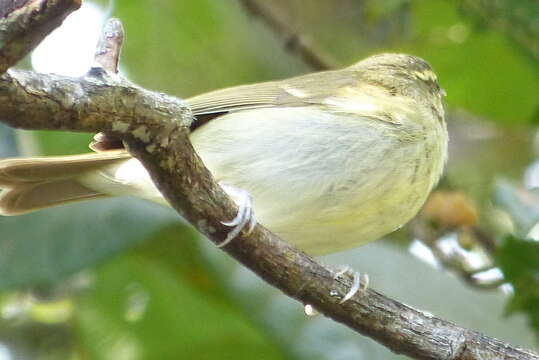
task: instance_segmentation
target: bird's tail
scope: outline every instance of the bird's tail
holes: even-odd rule
[[[100,169],[109,169],[124,162],[131,157],[124,151],[106,151],[106,152],[54,157],[18,158],[0,160],[0,215],[17,215],[35,211],[41,209],[71,202],[101,198],[110,195],[88,186],[83,180],[86,174],[94,173]],[[101,178],[107,179],[106,174],[101,172]],[[112,177],[109,181],[115,181]]]

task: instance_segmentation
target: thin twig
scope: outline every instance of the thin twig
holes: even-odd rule
[[[119,71],[119,64],[122,46],[124,39],[124,30],[121,21],[114,18],[107,20],[102,29],[101,35],[95,50],[94,59],[96,66],[93,70],[102,69],[107,73],[116,75]],[[89,147],[95,151],[103,151],[109,149],[119,148],[123,147],[122,141],[109,132],[100,132],[94,136],[94,140]]]
[[[266,2],[254,0],[240,0],[240,2],[249,13],[260,18],[274,33],[282,39],[285,45],[285,49],[294,54],[296,54],[307,64],[315,70],[319,71],[332,69],[336,66],[330,61],[326,55],[321,54],[321,52],[309,43],[304,36],[295,31],[283,17],[278,15],[274,10],[269,8]]]
[[[94,58],[95,62],[101,66],[105,70],[112,73],[118,73],[119,69],[119,61],[121,53],[121,49],[124,38],[124,32],[122,24],[119,20],[114,18],[108,20],[103,28],[100,38],[96,47],[96,50]]]

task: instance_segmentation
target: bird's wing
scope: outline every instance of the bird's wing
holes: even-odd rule
[[[352,74],[347,73],[352,70],[343,69],[339,71],[330,71],[300,76],[284,80],[245,85],[227,88],[210,92],[193,97],[186,100],[195,116],[200,115],[218,114],[249,109],[279,106],[304,106],[310,104],[318,104],[334,89],[352,84],[353,78]]]
[[[323,104],[328,95],[336,93],[340,89],[352,85],[358,81],[355,71],[351,68],[347,68],[337,71],[328,71],[309,74],[278,81],[274,81],[231,87],[213,91],[186,99],[187,103],[191,109],[196,119],[191,126],[191,132],[215,118],[229,112],[253,109],[258,108],[307,106],[311,104]],[[100,133],[90,147],[96,151],[122,148],[123,144],[115,138]]]

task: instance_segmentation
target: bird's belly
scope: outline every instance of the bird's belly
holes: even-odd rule
[[[289,214],[288,220],[282,221],[282,217],[274,217],[275,214],[264,214],[260,218],[260,222],[266,225],[283,238],[315,256],[344,250],[358,246],[377,239],[399,228],[407,222],[417,213],[424,202],[428,190],[419,191],[415,189],[411,192],[409,187],[399,188],[397,183],[386,187],[387,194],[371,194],[362,198],[362,191],[349,194],[354,199],[342,204],[346,211],[336,211],[321,206],[318,213],[312,212],[308,218],[301,212]],[[322,214],[331,212],[332,216],[326,217]],[[265,207],[262,202],[261,207]]]
[[[424,202],[434,182],[428,171],[428,163],[422,154],[422,144],[404,144],[388,134],[387,128],[352,120],[352,124],[342,123],[350,121],[349,117],[328,119],[324,112],[313,113],[306,121],[299,117],[292,121],[294,109],[284,112],[288,120],[280,123],[275,114],[271,125],[257,119],[268,119],[260,109],[252,116],[240,119],[225,116],[214,121],[211,128],[198,130],[191,139],[196,150],[217,179],[224,183],[245,189],[252,194],[257,220],[287,241],[312,254],[317,255],[343,250],[377,239],[401,226],[415,215]],[[227,131],[232,125],[227,121],[234,121],[234,133]]]
[[[324,192],[311,196],[305,193],[292,194],[286,191],[280,192],[260,191],[255,186],[251,191],[254,202],[255,213],[259,221],[287,241],[314,255],[320,255],[352,248],[380,238],[404,225],[417,213],[424,202],[432,184],[425,182],[410,183],[410,170],[404,167],[391,170],[392,175],[382,176],[372,174],[368,184],[358,183],[356,187],[337,189],[328,189]],[[297,180],[297,184],[306,188],[313,187],[312,182]],[[291,184],[281,183],[282,188]],[[265,195],[273,193],[271,198]],[[394,175],[393,179],[386,178]]]

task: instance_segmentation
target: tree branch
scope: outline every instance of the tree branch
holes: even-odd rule
[[[278,37],[282,38],[285,45],[285,49],[292,53],[297,55],[307,64],[315,70],[319,71],[332,69],[336,66],[330,60],[307,41],[306,37],[295,31],[282,16],[278,16],[275,11],[268,7],[267,2],[252,0],[240,0],[240,2],[249,13],[260,18]]]
[[[20,0],[8,1],[4,0],[0,5],[0,74],[5,72],[7,69],[15,64],[27,54],[45,38],[48,34],[62,23],[66,16],[80,7],[82,0]]]
[[[163,94],[147,91],[109,74],[102,68],[93,68],[86,77],[76,79],[54,75],[46,75],[25,71],[12,71],[0,78],[0,121],[17,128],[32,129],[55,129],[92,132],[107,131],[123,139],[130,152],[140,160],[149,171],[156,185],[172,206],[194,226],[216,244],[222,243],[230,229],[220,222],[225,219],[231,219],[236,215],[237,207],[214,181],[211,175],[194,151],[189,141],[189,125],[193,119],[190,111],[181,100]],[[320,312],[386,345],[394,351],[420,359],[539,359],[535,353],[517,348],[418,311],[371,290],[363,291],[342,305],[340,301],[351,285],[350,279],[336,280],[333,273],[258,224],[251,234],[242,233],[225,247],[225,251],[268,282],[302,303],[311,305]]]

